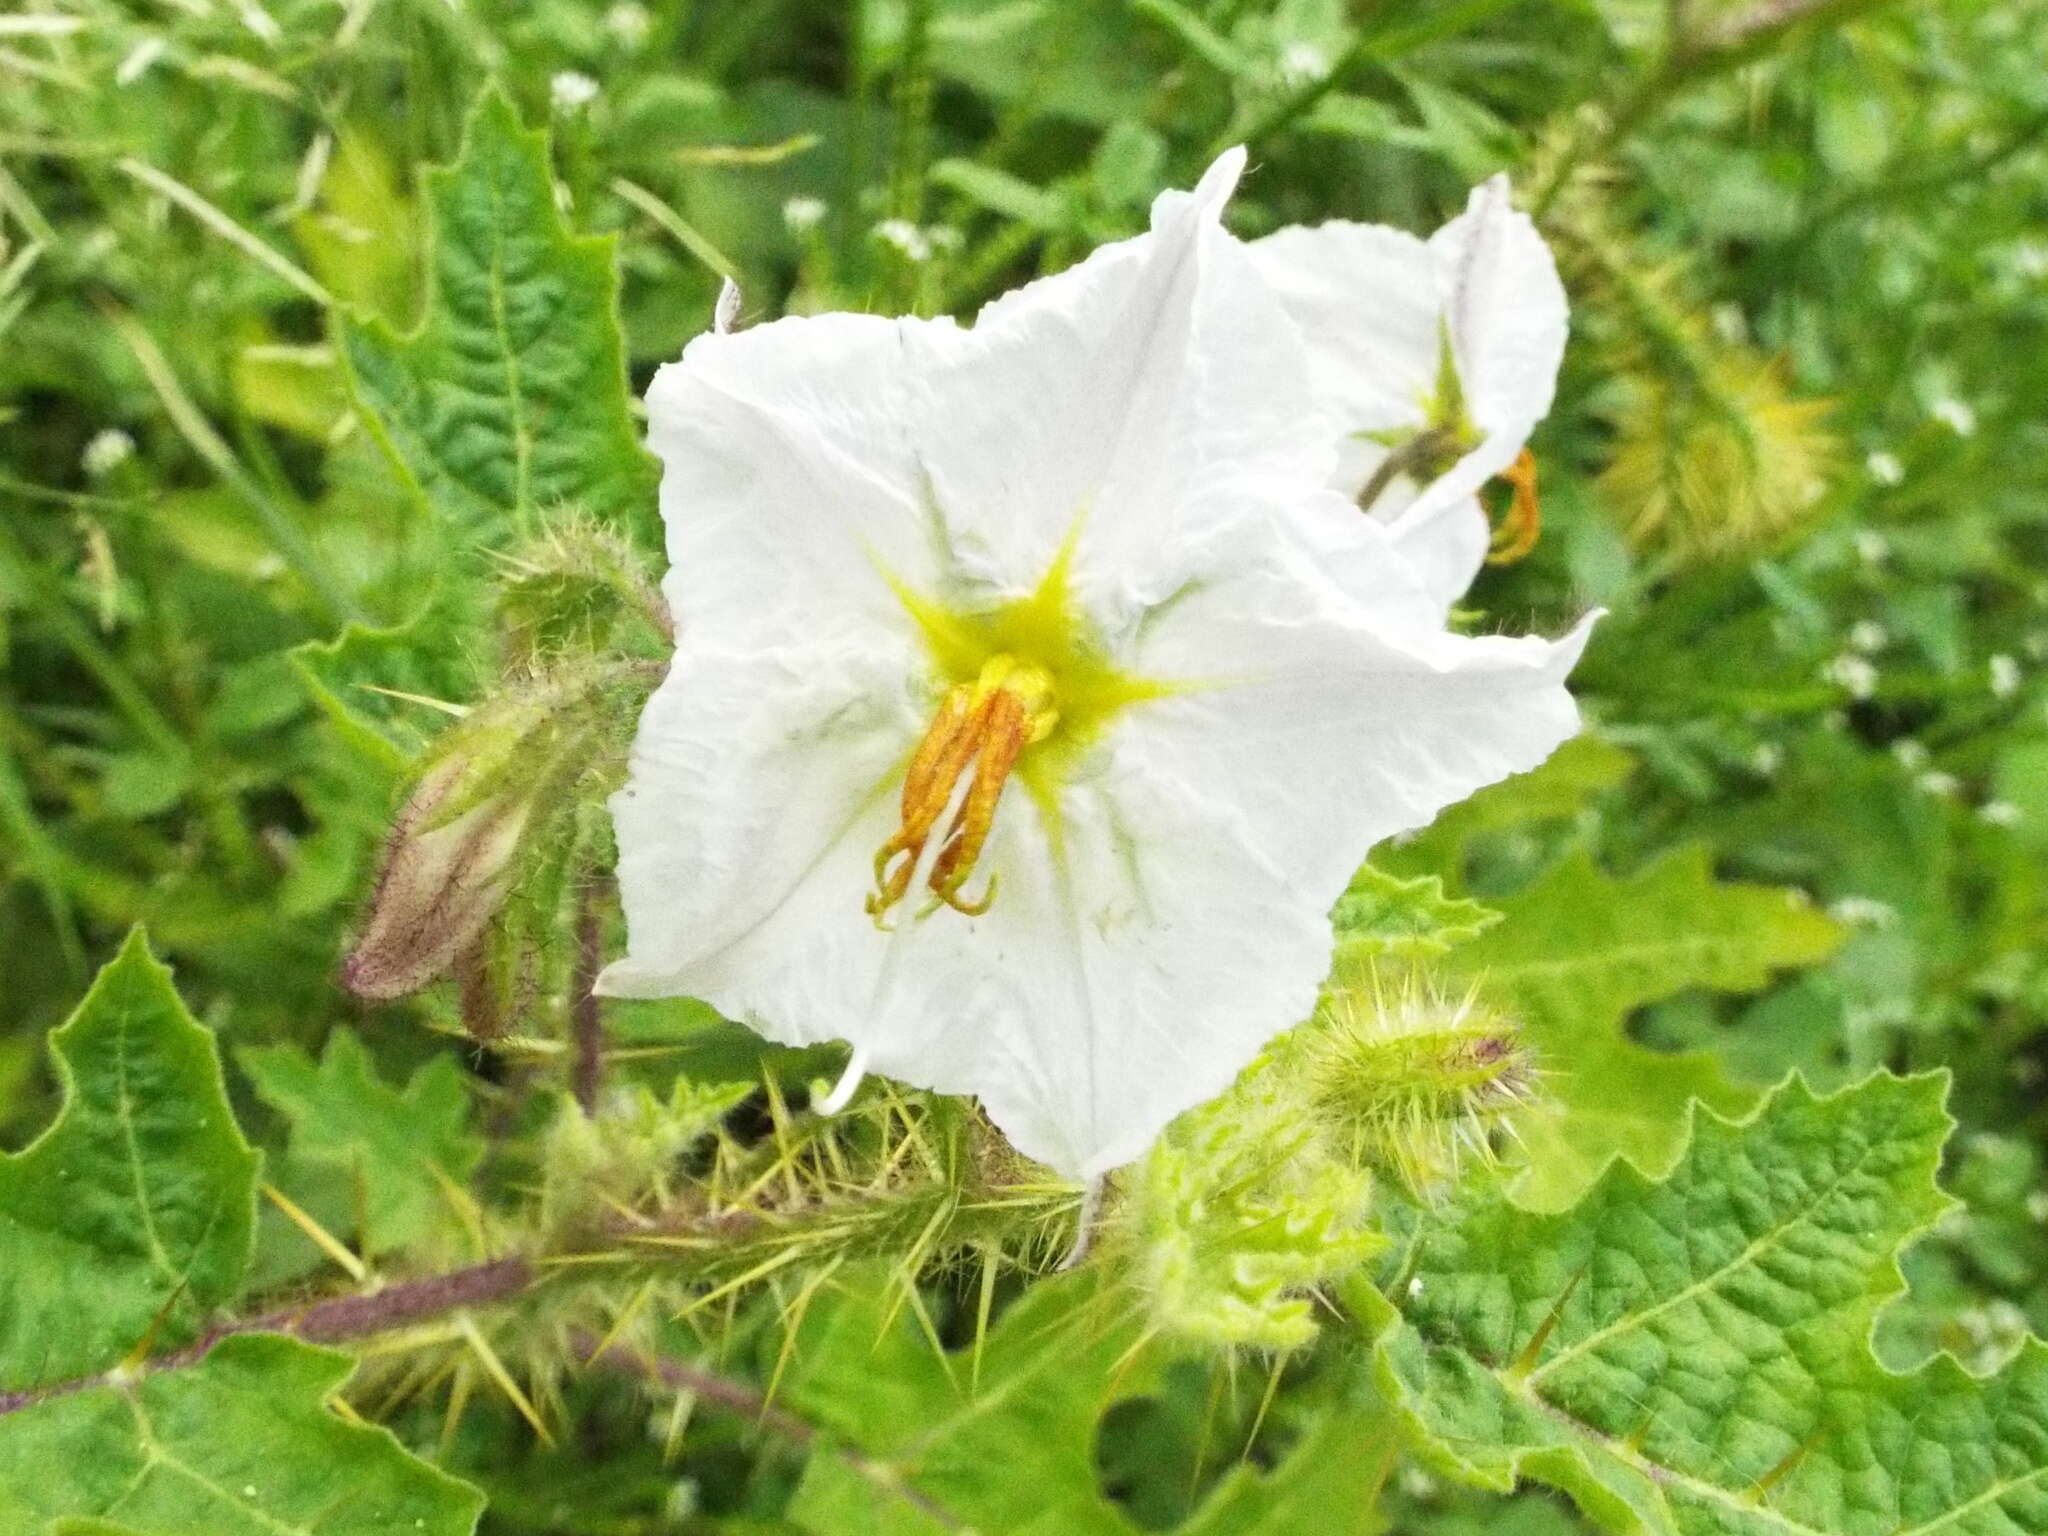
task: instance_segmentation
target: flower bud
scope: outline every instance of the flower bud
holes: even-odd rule
[[[1412,972],[1390,981],[1377,965],[1356,980],[1327,991],[1314,1019],[1281,1042],[1313,1113],[1333,1142],[1353,1163],[1392,1172],[1419,1194],[1455,1175],[1462,1157],[1492,1158],[1492,1130],[1530,1098],[1537,1075],[1514,1022],[1471,992],[1450,996]]]
[[[343,964],[342,983],[359,996],[382,1001],[405,996],[452,969],[460,956],[475,944],[509,892],[514,860],[532,812],[532,799],[501,790],[464,804],[466,783],[475,779],[475,759],[458,751],[431,766],[400,813],[387,840],[365,930]]]

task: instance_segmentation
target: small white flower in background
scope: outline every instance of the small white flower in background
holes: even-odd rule
[[[1977,810],[1978,817],[1987,824],[2003,828],[2011,828],[2020,824],[2025,818],[2021,808],[2010,801],[1994,800],[1985,803]]]
[[[827,205],[820,199],[808,196],[793,196],[785,202],[782,209],[782,216],[786,227],[794,234],[802,235],[815,229],[826,217],[828,210]]]
[[[1857,529],[1852,538],[1857,555],[1865,564],[1874,566],[1883,564],[1888,560],[1891,552],[1889,542],[1883,534],[1870,529]]]
[[[1887,487],[1897,486],[1903,481],[1905,474],[1904,465],[1896,455],[1884,450],[1878,450],[1868,454],[1865,463],[1867,473],[1874,482]]]
[[[652,17],[646,7],[635,0],[620,0],[605,12],[604,25],[612,35],[629,49],[637,49],[645,42],[652,29]]]
[[[1916,771],[1926,766],[1930,760],[1930,753],[1924,744],[1913,738],[1907,737],[1893,742],[1891,750],[1896,760],[1909,771]]]
[[[1190,193],[1161,196],[1149,232],[989,304],[973,323],[830,313],[697,338],[649,390],[650,444],[663,460],[669,603],[682,620],[674,665],[647,707],[614,811],[629,951],[600,981],[615,996],[695,996],[789,1044],[850,1039],[855,1055],[834,1104],[864,1068],[943,1092],[972,1094],[1024,1154],[1090,1181],[1141,1154],[1173,1116],[1224,1089],[1267,1039],[1308,1014],[1331,958],[1330,908],[1368,849],[1489,783],[1538,763],[1578,727],[1564,682],[1589,625],[1560,640],[1452,635],[1384,527],[1329,487],[1340,442],[1317,406],[1302,341],[1219,215],[1244,161],[1234,150]]]
[[[2008,654],[2000,653],[1992,656],[1987,664],[1989,689],[1995,697],[2002,699],[2009,698],[2018,692],[2023,682],[2022,670],[2016,659]]]
[[[1745,312],[1740,305],[1732,302],[1724,302],[1714,305],[1710,313],[1714,331],[1721,340],[1731,345],[1745,344],[1749,339],[1749,326]]]
[[[1889,928],[1897,922],[1899,914],[1894,907],[1882,901],[1862,896],[1848,896],[1833,902],[1827,909],[1829,916],[1846,926],[1879,929]]]
[[[1831,660],[1821,669],[1823,679],[1841,688],[1854,699],[1867,701],[1873,694],[1879,677],[1878,668],[1864,656],[1851,652],[1844,652]]]
[[[1930,770],[1919,774],[1915,781],[1916,787],[1923,792],[1937,798],[1952,798],[1960,791],[1960,781],[1955,775],[1941,770]]]
[[[895,249],[909,261],[921,264],[932,256],[932,245],[925,232],[908,220],[893,218],[882,221],[874,226],[873,233],[878,238]]]
[[[1883,650],[1889,642],[1888,632],[1881,623],[1868,619],[1858,621],[1852,626],[1849,635],[1849,643],[1852,649],[1867,654]]]
[[[2022,647],[2030,660],[2039,661],[2048,660],[2048,631],[2035,630],[2028,633],[2022,641]]]
[[[2048,242],[2037,240],[2023,240],[2013,247],[2011,254],[2013,268],[2017,274],[2026,279],[2037,280],[2048,276]]]
[[[1328,72],[1330,64],[1327,54],[1313,44],[1298,40],[1285,45],[1279,60],[1279,72],[1283,82],[1290,85],[1306,85],[1322,79]]]
[[[2039,1223],[2048,1224],[2048,1189],[2038,1189],[2029,1193],[2026,1200],[2025,1208],[2030,1218]]]
[[[550,99],[557,113],[569,114],[580,110],[596,98],[600,91],[599,83],[588,75],[575,71],[561,71],[550,78]]]
[[[81,468],[87,477],[95,480],[105,477],[132,457],[136,448],[135,440],[124,429],[108,428],[98,432],[88,441],[81,455]]]
[[[1331,483],[1387,523],[1396,546],[1420,571],[1433,598],[1446,610],[1470,585],[1489,549],[1489,524],[1476,495],[1494,476],[1525,470],[1533,514],[1533,470],[1522,457],[1527,438],[1551,406],[1567,333],[1566,299],[1552,256],[1530,220],[1512,207],[1506,177],[1497,176],[1472,191],[1466,210],[1426,240],[1389,227],[1339,221],[1283,230],[1250,245],[1255,263],[1302,334],[1317,395],[1343,442]]]
[[[1756,745],[1750,756],[1750,767],[1759,775],[1766,778],[1775,776],[1782,766],[1784,759],[1784,748],[1776,742],[1763,742]]]
[[[1976,412],[1967,403],[1953,397],[1945,397],[1935,402],[1930,411],[1931,415],[1946,425],[1959,436],[1968,437],[1974,434],[1977,428]]]

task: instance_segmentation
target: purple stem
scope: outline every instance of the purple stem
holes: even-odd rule
[[[338,1343],[407,1326],[468,1306],[509,1300],[534,1284],[539,1274],[527,1258],[513,1256],[390,1286],[370,1294],[339,1296],[215,1326],[187,1346],[140,1362],[140,1371],[147,1373],[185,1368],[201,1361],[221,1339],[256,1332],[279,1333],[315,1343]],[[0,1395],[0,1415],[71,1394],[135,1377],[135,1367]]]

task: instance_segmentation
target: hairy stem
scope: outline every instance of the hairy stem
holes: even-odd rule
[[[540,1276],[531,1260],[516,1255],[393,1285],[372,1293],[339,1296],[217,1325],[177,1350],[92,1376],[0,1395],[0,1415],[93,1388],[130,1382],[137,1374],[179,1369],[199,1363],[221,1340],[245,1333],[279,1333],[314,1343],[335,1344],[401,1329],[463,1308],[506,1301],[530,1289]]]
[[[580,881],[577,889],[576,954],[568,992],[573,1046],[572,1088],[576,1101],[586,1115],[595,1115],[603,1081],[606,1047],[600,1000],[593,989],[603,961],[602,901],[605,888],[604,877],[592,870]]]

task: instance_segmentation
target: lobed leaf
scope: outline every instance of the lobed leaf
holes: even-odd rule
[[[1382,1309],[1377,1376],[1418,1435],[1424,1456],[1445,1474],[1501,1491],[1528,1477],[1568,1491],[1604,1530],[1703,1536],[2020,1536],[2048,1530],[2048,1350],[2035,1342],[1999,1377],[1979,1382],[1944,1357],[1903,1376],[1883,1368],[1868,1343],[1876,1312],[1902,1288],[1896,1254],[1948,1206],[1933,1179],[1950,1122],[1943,1108],[1946,1076],[1879,1077],[1825,1099],[1793,1079],[1743,1125],[1703,1113],[1689,1148],[1661,1183],[1618,1164],[1570,1211],[1534,1214],[1493,1193],[1468,1199],[1423,1233],[1392,1288],[1403,1310]]]
[[[251,1254],[258,1158],[234,1124],[210,1034],[193,1020],[138,930],[99,976],[69,1021],[50,1036],[64,1101],[54,1122],[33,1145],[0,1165],[0,1390],[26,1391],[105,1370],[147,1343],[170,1348],[194,1336],[214,1310],[236,1296]]]
[[[359,402],[399,467],[436,511],[464,534],[487,546],[537,531],[543,513],[570,505],[628,531],[654,539],[654,465],[641,448],[630,411],[610,239],[572,235],[557,206],[544,133],[524,130],[507,99],[490,90],[472,110],[458,161],[428,175],[425,192],[432,211],[431,280],[424,321],[412,335],[399,336],[382,319],[341,319],[338,338]]]
[[[1840,927],[1789,890],[1714,882],[1704,848],[1676,852],[1636,875],[1617,879],[1601,872],[1584,851],[1573,852],[1530,886],[1498,903],[1506,921],[1458,949],[1453,964],[1519,1013],[1545,1079],[1545,1102],[1519,1121],[1531,1156],[1520,1195],[1532,1204],[1567,1204],[1618,1153],[1652,1174],[1667,1169],[1683,1144],[1688,1107],[1696,1099],[1724,1113],[1740,1113],[1754,1102],[1754,1092],[1734,1082],[1710,1054],[1659,1052],[1633,1042],[1622,1032],[1628,1013],[1640,1005],[1695,987],[1742,992],[1763,986],[1777,969],[1817,962],[1839,943]]]
[[[392,1536],[464,1536],[473,1529],[483,1501],[473,1490],[410,1456],[387,1431],[347,1423],[325,1405],[352,1368],[347,1356],[275,1336],[247,1335],[222,1341],[199,1364],[48,1399],[0,1417],[0,1530],[56,1536],[280,1536]]]
[[[363,1249],[370,1255],[419,1246],[450,1230],[456,1218],[445,1190],[463,1187],[483,1157],[483,1141],[469,1126],[469,1097],[461,1069],[450,1055],[438,1056],[417,1071],[401,1091],[379,1079],[358,1036],[341,1029],[330,1038],[318,1064],[296,1044],[245,1048],[236,1057],[262,1098],[290,1122],[290,1159],[347,1173],[361,1190]]]

